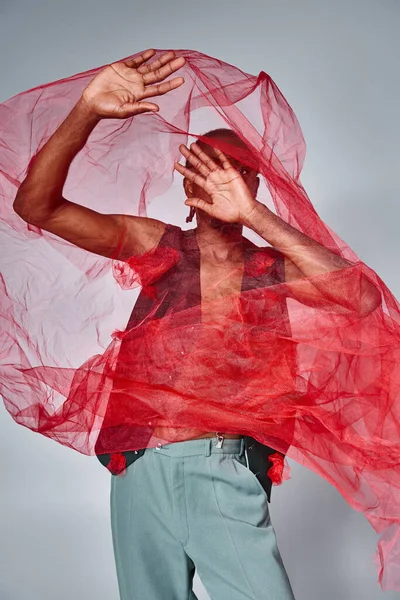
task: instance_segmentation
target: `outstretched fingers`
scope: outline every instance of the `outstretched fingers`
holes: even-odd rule
[[[158,96],[163,95],[179,87],[184,83],[184,79],[181,77],[176,77],[166,82],[156,85],[146,87],[142,95],[142,98],[148,98],[154,96]]]
[[[201,148],[196,142],[191,144],[190,149],[191,156],[196,155],[197,159],[201,161],[201,164],[207,168],[207,176],[211,172],[216,170],[220,168],[220,166],[205,152]],[[188,156],[188,160],[190,161],[190,157]]]
[[[207,178],[211,170],[207,164],[202,160],[201,156],[195,154],[194,152],[196,144],[192,144],[190,151],[186,146],[182,144],[179,148],[182,154],[193,167],[206,178]],[[207,155],[205,155],[208,159]]]
[[[176,55],[174,51],[169,51],[157,59],[148,64],[143,64],[137,69],[140,74],[144,74],[159,70],[160,69],[175,59]]]
[[[201,175],[189,169],[177,162],[175,164],[175,169],[188,180],[197,185],[203,189],[205,189],[206,185],[206,179]]]
[[[124,63],[127,67],[132,68],[138,69],[142,64],[151,58],[155,55],[156,51],[155,49],[148,49],[140,54],[139,56],[124,61]]]
[[[143,73],[143,81],[146,86],[154,84],[162,81],[175,72],[184,66],[185,62],[186,62],[184,57],[179,57],[177,58],[169,59],[166,63],[159,67],[152,69],[147,72]]]
[[[226,170],[232,168],[232,165],[226,155],[220,150],[216,148],[214,148],[214,150],[217,156],[221,163],[223,169]]]

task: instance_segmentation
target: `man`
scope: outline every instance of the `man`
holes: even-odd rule
[[[209,431],[191,439],[146,450],[142,457],[129,467],[124,477],[112,479],[111,511],[114,547],[121,598],[181,599],[196,598],[191,588],[195,568],[211,597],[234,600],[249,598],[293,599],[293,593],[279,553],[269,515],[265,491],[246,464],[243,435]],[[142,255],[160,244],[171,231],[171,227],[156,219],[114,214],[102,214],[68,201],[62,195],[70,164],[102,118],[126,118],[145,112],[157,112],[158,106],[146,99],[171,92],[183,84],[181,76],[163,81],[183,66],[185,61],[170,52],[148,65],[154,51],[149,49],[136,59],[107,67],[93,79],[68,117],[38,154],[17,194],[13,208],[24,220],[91,252],[120,260]],[[259,182],[256,169],[229,158],[218,149],[202,142],[180,150],[188,162],[186,168],[176,163],[176,168],[185,178],[186,204],[196,211],[197,226],[194,234],[200,254],[199,272],[203,321],[212,324],[221,316],[209,310],[215,299],[227,297],[230,303],[240,296],[244,267],[242,225],[249,226],[278,251],[290,295],[300,301],[312,305],[323,301],[324,294],[306,279],[311,276],[346,267],[349,263],[290,226],[256,200]],[[209,134],[221,144],[247,148],[231,131],[216,131]],[[371,311],[378,300],[366,280],[363,289],[363,310]],[[351,298],[329,289],[330,301],[348,311]],[[164,433],[160,426],[157,432],[161,439]]]

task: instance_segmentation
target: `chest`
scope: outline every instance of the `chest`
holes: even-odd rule
[[[214,323],[238,305],[240,299],[242,288],[244,269],[244,261],[227,261],[223,263],[217,263],[201,256],[200,261],[200,290],[201,318],[202,322]]]
[[[217,299],[239,296],[241,292],[244,272],[244,261],[238,261],[236,262],[228,261],[222,264],[213,262],[201,256],[200,261],[200,291],[202,304]]]

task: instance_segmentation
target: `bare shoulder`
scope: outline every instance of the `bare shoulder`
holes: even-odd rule
[[[158,245],[168,225],[164,222],[153,218],[145,217],[140,217],[128,215],[114,215],[120,222],[121,231],[124,232],[124,240],[121,249],[121,259],[125,259],[133,255],[137,256],[149,251]]]

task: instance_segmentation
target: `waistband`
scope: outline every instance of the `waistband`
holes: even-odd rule
[[[217,447],[217,437],[212,438],[208,438],[188,440],[160,445],[156,447],[146,449],[146,453],[153,452],[156,454],[161,454],[173,457],[204,456],[209,456],[212,454],[242,454],[245,450],[245,442],[244,438],[238,439],[224,439],[222,447]]]

